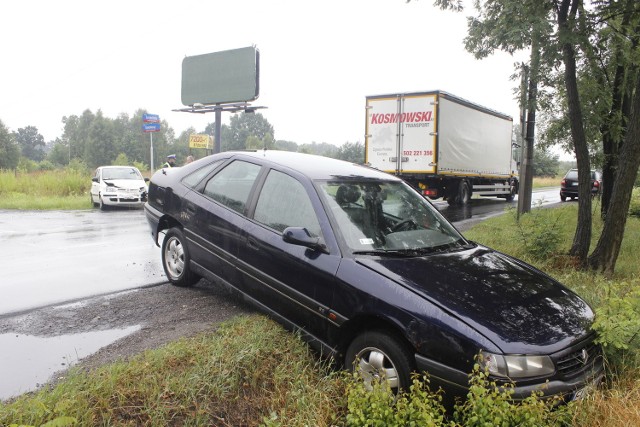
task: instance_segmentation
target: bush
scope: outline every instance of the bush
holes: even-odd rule
[[[630,202],[629,211],[629,215],[632,216],[639,217],[640,219],[640,188],[636,187],[638,188],[634,188]]]
[[[558,210],[543,209],[537,208],[526,214],[521,216],[517,223],[518,231],[522,238],[526,251],[533,259],[541,261],[548,259],[552,255],[559,253],[562,240],[561,231],[561,222],[562,211]]]
[[[512,400],[513,385],[499,385],[489,381],[488,375],[477,363],[469,379],[470,388],[466,401],[456,404],[450,419],[446,418],[441,393],[430,392],[428,376],[414,377],[409,392],[394,396],[388,385],[384,382],[373,383],[372,390],[368,390],[357,374],[347,380],[348,412],[345,425],[349,427],[372,426],[426,426],[435,427],[439,426],[458,427],[512,426],[551,427],[567,425],[572,415],[570,406],[560,406],[560,397],[542,399],[542,392],[530,396],[519,402]]]

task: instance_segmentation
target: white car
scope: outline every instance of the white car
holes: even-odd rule
[[[90,193],[91,197],[91,201],[95,208],[99,206],[101,210],[105,210],[109,206],[142,207],[146,201],[147,197],[147,183],[149,179],[143,177],[141,173],[136,167],[128,166],[103,166],[97,168],[93,177]]]

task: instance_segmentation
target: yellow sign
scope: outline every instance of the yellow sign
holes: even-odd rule
[[[204,134],[191,134],[189,138],[189,148],[198,148],[213,149],[213,139],[211,136]]]

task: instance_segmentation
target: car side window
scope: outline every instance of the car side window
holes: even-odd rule
[[[271,169],[265,181],[257,203],[254,216],[255,220],[269,227],[282,232],[285,228],[293,226],[306,228],[312,236],[321,236],[320,225],[310,199],[302,184],[297,180],[288,175]]]
[[[199,182],[207,175],[214,170],[217,166],[221,164],[225,159],[221,159],[203,167],[190,174],[183,178],[182,183],[186,186],[192,188],[196,187]]]
[[[242,161],[234,161],[223,169],[208,181],[204,189],[203,193],[214,200],[240,213],[244,213],[249,194],[261,168],[259,165]]]

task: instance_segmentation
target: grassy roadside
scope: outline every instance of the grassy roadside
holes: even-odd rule
[[[91,184],[91,177],[89,173],[70,170],[56,170],[27,173],[16,173],[12,171],[0,171],[0,209],[33,210],[74,210],[91,208],[89,192]]]

